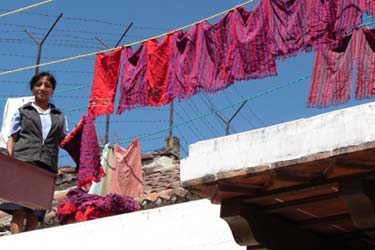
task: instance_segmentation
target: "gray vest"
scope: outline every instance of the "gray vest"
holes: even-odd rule
[[[57,168],[59,144],[64,124],[65,116],[60,110],[56,109],[54,105],[50,104],[51,110],[51,129],[43,144],[42,129],[40,118],[38,113],[32,106],[30,102],[19,108],[21,120],[21,129],[19,132],[19,139],[16,143],[14,149],[14,157],[19,160],[40,163],[49,167],[49,170],[57,173]]]

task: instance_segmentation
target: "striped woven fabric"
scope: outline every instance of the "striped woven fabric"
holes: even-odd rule
[[[100,150],[98,142],[97,137],[94,121],[95,118],[87,115],[83,115],[79,123],[60,144],[60,146],[67,151],[77,165],[77,180],[78,178],[77,186],[87,188],[91,185],[92,181],[98,182],[101,178],[105,176],[103,169],[100,163]]]
[[[337,47],[332,49],[326,46],[326,49],[317,52],[315,58],[313,71],[307,104],[308,107],[316,107],[321,108],[333,105],[341,104],[349,101],[352,82],[353,65],[355,60],[356,52],[358,31],[353,29],[353,33],[340,40]]]
[[[375,29],[365,28],[367,27],[362,27],[359,31],[359,36],[358,57],[356,79],[356,84],[355,97],[358,99],[370,98],[375,96]]]
[[[146,65],[147,47],[144,42],[133,54],[131,47],[126,47],[123,51],[121,59],[120,87],[120,98],[118,106],[116,113],[121,114],[125,111],[136,107],[137,106],[147,106],[147,100],[146,69]]]
[[[224,62],[220,70],[223,72],[225,81],[227,83],[226,87],[236,81],[262,78],[277,75],[275,59],[271,53],[271,40],[267,38],[269,37],[268,25],[268,17],[266,10],[262,4],[258,4],[252,12],[250,12],[241,7],[235,9],[231,11],[221,19],[214,25],[215,32],[217,39],[222,46]]]

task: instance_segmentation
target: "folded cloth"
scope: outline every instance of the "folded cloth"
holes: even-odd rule
[[[120,214],[138,211],[140,208],[137,202],[131,197],[123,195],[115,194],[111,193],[104,197],[94,194],[88,194],[79,188],[75,188],[70,190],[67,194],[67,199],[66,199],[59,203],[57,210],[56,216],[60,224],[66,224],[78,221],[78,222],[90,220]]]

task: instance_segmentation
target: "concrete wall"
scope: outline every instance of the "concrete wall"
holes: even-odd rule
[[[241,247],[235,243],[229,227],[224,220],[220,219],[220,206],[212,204],[207,200],[198,200],[174,205],[127,214],[109,217],[86,222],[79,223],[47,229],[42,229],[15,235],[0,237],[0,245],[1,249],[22,249],[55,250],[78,249],[103,250],[127,249],[136,250],[195,250],[202,249],[229,250],[246,249],[246,247]]]
[[[223,172],[264,165],[281,161],[290,160],[322,152],[330,151],[342,147],[356,145],[368,142],[374,141],[375,137],[375,103],[370,103],[315,116],[310,118],[297,120],[251,131],[214,139],[198,142],[189,146],[189,156],[181,161],[181,181],[186,181]]]

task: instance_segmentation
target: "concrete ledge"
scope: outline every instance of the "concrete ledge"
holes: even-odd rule
[[[195,179],[201,179],[207,176],[216,176],[220,173],[234,171],[238,171],[242,169],[258,168],[264,170],[273,166],[277,166],[282,162],[286,162],[298,159],[304,159],[308,160],[310,156],[318,154],[323,155],[329,155],[334,151],[339,152],[341,148],[348,148],[364,144],[371,145],[375,140],[375,103],[369,103],[316,116],[309,118],[297,120],[268,127],[237,134],[219,138],[198,142],[189,146],[189,156],[181,161],[181,182],[188,182]]]
[[[82,247],[85,249],[100,250],[118,250],[122,249],[143,250],[149,249],[158,250],[182,249],[187,250],[207,250],[211,249],[220,250],[245,250],[246,248],[238,245],[234,240],[229,227],[224,220],[220,219],[220,206],[211,204],[209,200],[198,200],[160,208],[147,210],[126,214],[103,218],[91,221],[73,224],[46,229],[42,229],[15,235],[5,236],[0,238],[0,246],[4,249],[13,249],[66,250],[67,246],[72,246],[74,249]]]

